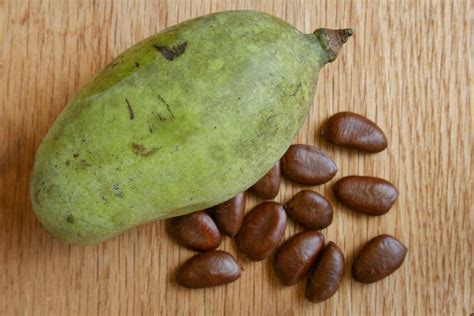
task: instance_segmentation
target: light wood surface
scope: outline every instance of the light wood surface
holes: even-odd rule
[[[467,315],[473,312],[473,156],[473,55],[474,1],[444,1],[237,1],[67,0],[0,0],[0,177],[0,315],[369,315]],[[47,130],[74,93],[99,70],[122,51],[141,39],[178,22],[211,12],[233,9],[255,9],[278,15],[306,33],[318,27],[354,27],[355,34],[334,63],[325,67],[320,76],[314,106],[295,142],[317,145],[332,156],[340,169],[335,179],[348,175],[374,175],[390,180],[400,189],[400,199],[388,214],[375,218],[355,214],[336,202],[332,193],[333,182],[313,188],[328,197],[335,207],[334,223],[323,233],[342,248],[347,258],[346,274],[340,291],[326,303],[312,304],[304,299],[304,282],[287,288],[280,285],[273,272],[269,260],[251,264],[238,254],[233,240],[226,238],[220,248],[237,255],[245,270],[240,280],[227,286],[201,290],[190,290],[176,286],[172,271],[194,253],[180,247],[166,236],[163,222],[151,223],[127,232],[112,240],[90,247],[68,246],[52,238],[43,230],[33,214],[28,194],[28,179],[36,150]],[[367,116],[384,129],[389,140],[389,149],[379,154],[365,155],[332,146],[319,137],[320,124],[330,115],[342,110],[350,110]],[[409,247],[408,257],[395,274],[378,283],[364,286],[352,280],[349,268],[356,250],[369,239],[381,233],[393,234]],[[285,202],[303,187],[285,180],[277,201]],[[288,237],[302,229],[290,221],[284,236]],[[259,201],[252,196],[247,205],[248,210]]]

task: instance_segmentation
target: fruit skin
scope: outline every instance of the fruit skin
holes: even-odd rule
[[[33,208],[43,226],[54,236],[68,243],[93,244],[112,237],[134,226],[154,220],[178,216],[219,204],[246,190],[266,173],[284,153],[302,124],[312,103],[319,70],[326,63],[332,61],[350,32],[318,30],[313,34],[303,34],[282,20],[264,13],[248,11],[230,11],[203,16],[171,27],[138,43],[119,56],[76,94],[47,133],[37,153],[30,183],[30,191]],[[344,40],[335,42],[334,35]]]

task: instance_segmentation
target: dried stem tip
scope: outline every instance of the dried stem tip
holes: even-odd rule
[[[317,38],[321,44],[328,54],[329,62],[334,61],[338,55],[343,45],[348,39],[349,37],[353,35],[353,29],[349,28],[347,29],[343,29],[335,30],[322,28],[312,32]]]

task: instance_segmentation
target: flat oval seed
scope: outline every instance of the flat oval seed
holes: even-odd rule
[[[284,233],[286,222],[286,214],[282,205],[275,202],[263,202],[251,210],[245,217],[241,228],[236,237],[237,244],[241,252],[251,260],[258,261],[267,258],[277,247]]]
[[[395,238],[389,235],[381,235],[374,238],[364,245],[354,261],[352,267],[352,272],[354,279],[362,283],[370,283],[378,281],[388,276],[400,267],[406,257],[407,249],[402,243]]]
[[[202,288],[223,285],[237,280],[241,274],[241,268],[232,255],[226,252],[216,250],[198,254],[186,261],[178,270],[176,274],[176,280],[181,285],[190,288]]]
[[[281,282],[288,286],[293,285],[302,280],[309,272],[318,255],[324,246],[324,237],[320,231],[305,231],[295,235],[282,244],[274,259],[274,269]]]
[[[210,216],[204,211],[199,211],[197,212],[177,217],[170,219],[168,227],[168,231],[176,240],[180,244],[191,249],[199,251],[208,251],[216,248],[219,246],[221,239],[220,233],[216,225]]]
[[[323,128],[321,134],[330,142],[337,145],[372,153],[383,151],[387,146],[387,139],[384,133],[375,123],[363,116],[350,112],[341,112],[334,115],[328,119]]]
[[[317,185],[322,184],[332,179],[337,172],[337,168],[333,160],[323,152],[312,146],[300,144],[290,146],[290,147],[281,160],[281,166],[283,174],[292,181],[307,185]]]
[[[242,224],[245,213],[245,192],[238,195],[232,199],[216,206],[212,211],[215,222],[221,231],[222,231],[231,237],[234,237],[240,229]]]
[[[260,180],[251,187],[251,191],[260,197],[264,199],[272,199],[277,196],[279,191],[280,185],[280,161],[278,161]]]
[[[315,303],[323,301],[329,298],[335,294],[341,285],[345,269],[345,261],[343,253],[335,243],[329,242],[317,259],[315,265],[315,267],[308,279],[305,291],[305,295],[308,300]]]
[[[388,212],[397,199],[399,194],[394,185],[387,181],[376,177],[356,176],[349,176],[341,179],[334,186],[335,195],[340,202],[352,209],[366,214],[375,216],[382,215]]]
[[[285,205],[285,209],[289,217],[299,224],[308,229],[316,229],[314,230],[322,229],[330,225],[333,219],[333,210],[328,200],[321,195],[311,190],[303,190],[298,193]]]

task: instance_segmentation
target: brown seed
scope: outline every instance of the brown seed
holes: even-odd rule
[[[232,255],[223,251],[215,250],[198,254],[187,260],[178,270],[176,274],[176,280],[181,285],[190,288],[202,288],[222,285],[233,282],[239,278],[241,274],[241,268]]]
[[[335,195],[340,202],[352,209],[366,214],[375,216],[382,215],[388,212],[395,202],[399,194],[394,185],[387,181],[376,177],[356,176],[349,176],[341,179],[334,186]]]
[[[245,192],[238,195],[230,200],[218,205],[214,208],[212,212],[215,222],[221,231],[222,231],[231,237],[234,237],[240,229],[242,224],[245,213]]]
[[[168,229],[171,235],[182,245],[191,249],[199,251],[208,251],[216,248],[219,246],[221,239],[220,233],[216,225],[210,216],[204,211],[199,211],[194,213],[189,214],[173,218],[169,221]]]
[[[371,153],[375,153],[384,150],[387,146],[387,140],[385,135],[381,129],[373,122],[365,117],[351,112],[341,112],[334,115],[328,119],[323,128],[321,134],[329,141],[334,144]]]
[[[277,275],[282,282],[288,286],[293,285],[302,280],[309,272],[318,255],[324,247],[324,237],[320,231],[305,231],[295,235],[282,244],[274,259],[274,268]]]
[[[286,222],[286,214],[282,205],[275,202],[270,201],[261,203],[251,210],[245,217],[241,228],[236,237],[236,241],[239,248],[250,260],[257,261],[267,258],[277,247],[284,233]]]
[[[308,229],[314,229],[316,230],[325,228],[331,224],[333,219],[333,210],[328,200],[321,195],[311,190],[303,190],[296,194],[285,206],[285,208],[289,217],[299,224]]]
[[[407,254],[407,248],[399,241],[395,238],[389,235],[380,235],[371,240],[363,246],[353,263],[352,268],[352,272],[354,279],[362,283],[370,283],[378,281],[388,276],[401,266]]]
[[[308,300],[315,303],[323,301],[334,295],[341,285],[345,269],[345,261],[343,253],[335,243],[329,242],[317,259],[314,266],[315,267],[308,279],[305,291],[305,295]]]
[[[300,144],[290,146],[290,147],[281,160],[281,166],[283,174],[289,179],[301,184],[310,185],[316,185],[324,183],[332,179],[338,171],[336,166],[333,160],[323,152],[312,146]]]
[[[264,199],[272,199],[277,196],[279,191],[280,185],[280,161],[276,161],[278,162],[256,183],[251,187],[251,191]]]

